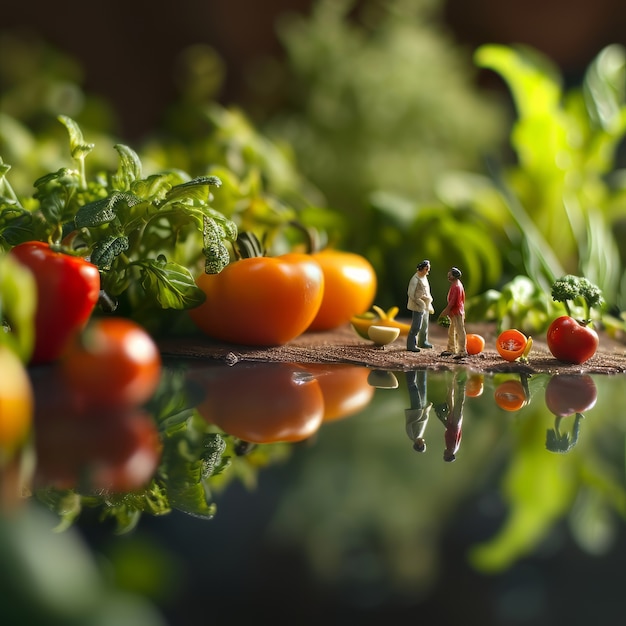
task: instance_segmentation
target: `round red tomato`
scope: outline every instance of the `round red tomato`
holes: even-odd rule
[[[546,338],[548,347],[553,356],[558,360],[565,363],[581,364],[593,357],[597,350],[599,342],[598,334],[591,328],[581,324],[571,316],[561,316],[553,321],[548,329]]]
[[[33,392],[31,383],[27,372],[19,358],[8,347],[0,345],[0,467],[5,459],[9,459],[25,441],[30,431],[33,415]]]
[[[324,293],[320,308],[308,329],[312,331],[321,331],[336,328],[348,323],[353,316],[365,313],[373,304],[377,287],[377,278],[374,268],[366,258],[358,254],[342,251],[328,249],[311,255],[321,266],[324,276]]]
[[[318,364],[306,364],[305,369],[313,374],[319,383],[322,391],[324,402],[324,422],[336,420],[353,415],[362,410],[371,402],[375,389],[368,381],[370,370],[366,367],[347,364],[334,364],[330,365]]]
[[[321,267],[310,255],[290,253],[276,257],[258,257],[246,258],[230,263],[219,274],[201,274],[196,281],[206,295],[206,302],[188,312],[199,329],[214,339],[237,344],[263,346],[281,345],[304,333],[318,312],[324,294],[324,277]]]
[[[552,376],[548,382],[545,392],[545,401],[548,408],[555,416],[562,417],[584,412],[594,407],[597,399],[597,389],[593,378],[589,375],[560,374]]]
[[[159,384],[162,364],[159,351],[152,337],[137,323],[129,319],[118,317],[94,319],[80,336],[75,337],[68,347],[60,364],[65,378],[74,389],[83,394],[92,405],[111,406],[141,405],[150,399]]]
[[[37,286],[37,304],[35,318],[35,344],[30,364],[46,363],[55,360],[60,356],[71,337],[82,329],[91,315],[99,298],[100,288],[100,278],[98,268],[82,258],[55,251],[45,242],[33,241],[20,244],[11,249],[10,254],[32,271]]]
[[[262,364],[241,364],[230,367],[213,368],[206,372],[191,372],[192,379],[203,388],[204,398],[197,408],[199,413],[210,423],[217,425],[228,434],[250,443],[296,442],[309,438],[319,429],[324,417],[324,398],[319,382],[311,373],[296,365],[280,363]]]

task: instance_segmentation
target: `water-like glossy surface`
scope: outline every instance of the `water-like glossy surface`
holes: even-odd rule
[[[138,593],[142,561],[152,562],[148,599],[166,616],[167,624],[226,623],[251,614],[261,623],[290,623],[429,624],[561,624],[605,623],[622,618],[621,566],[626,556],[624,521],[626,515],[624,377],[487,376],[463,369],[453,372],[380,372],[352,366],[250,365],[223,366],[169,362],[161,394],[150,406],[165,441],[160,478],[170,509],[145,510],[125,537],[115,538],[111,522],[101,523],[96,512],[121,502],[108,496],[86,500],[71,531],[86,535],[92,550],[105,555],[118,583]],[[219,474],[206,475],[217,466],[205,463],[203,479],[196,464],[207,441],[200,436],[223,437],[222,460],[229,458]],[[223,433],[230,429],[243,438],[244,427],[255,430],[256,443],[250,446]]]

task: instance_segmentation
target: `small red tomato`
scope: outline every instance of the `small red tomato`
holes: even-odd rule
[[[375,271],[370,262],[363,256],[349,252],[328,249],[312,254],[313,259],[321,266],[324,276],[324,293],[320,308],[307,330],[320,331],[333,329],[348,323],[353,316],[362,314],[369,310],[374,301],[377,287],[377,279]]]
[[[45,242],[33,241],[20,244],[11,249],[10,254],[32,271],[37,287],[37,304],[35,318],[35,344],[30,363],[35,364],[50,362],[59,358],[71,337],[82,329],[91,315],[98,300],[100,289],[100,278],[98,268],[82,258],[55,251]]]
[[[307,329],[320,307],[324,291],[324,278],[321,267],[310,255],[291,253],[275,257],[251,257],[232,262],[217,274],[201,274],[195,281],[206,295],[206,301],[201,305],[189,311],[190,317],[199,329],[214,339],[244,345],[269,346],[285,344],[300,335]]]
[[[553,356],[558,360],[565,363],[581,364],[593,357],[597,350],[599,342],[598,334],[591,328],[581,324],[571,316],[561,316],[553,321],[548,329],[546,338],[548,347]]]
[[[319,383],[311,373],[296,365],[284,363],[245,364],[215,369],[206,373],[193,371],[190,375],[193,381],[201,387],[205,397],[198,406],[198,412],[210,423],[217,425],[228,434],[250,443],[296,442],[309,438],[320,428],[324,415],[324,397]]]
[[[62,372],[70,386],[85,396],[86,400],[93,405],[108,406],[121,406],[140,405],[150,399],[159,384],[162,364],[159,351],[152,337],[137,323],[129,319],[118,317],[94,319],[84,331],[71,342],[60,363]]]
[[[593,379],[590,375],[561,374],[552,376],[548,382],[545,392],[545,401],[549,410],[557,417],[563,417],[578,413],[582,413],[594,407],[597,399],[597,389]]]
[[[498,385],[494,393],[494,398],[497,405],[504,410],[511,412],[518,411],[526,405],[528,400],[526,392],[521,382],[517,380],[507,380]]]
[[[501,357],[508,361],[513,361],[522,356],[523,355],[528,343],[528,338],[520,331],[516,329],[508,329],[500,333],[496,341],[496,348]]]
[[[481,335],[473,333],[468,333],[466,336],[466,349],[467,353],[471,355],[475,355],[480,353],[484,350],[485,344],[485,339]]]

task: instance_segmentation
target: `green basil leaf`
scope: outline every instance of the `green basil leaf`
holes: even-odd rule
[[[74,159],[81,160],[92,151],[96,144],[85,142],[80,128],[74,120],[64,115],[61,115],[57,117],[61,123],[65,126],[68,132],[70,141],[70,148],[71,154]]]
[[[75,222],[76,228],[99,226],[113,221],[117,216],[117,209],[120,204],[129,208],[138,204],[142,201],[134,195],[129,193],[119,192],[115,192],[108,197],[96,200],[81,207],[77,212],[75,218]]]
[[[173,309],[182,310],[195,307],[203,303],[205,299],[205,293],[198,288],[193,277],[187,268],[174,262],[168,262],[162,255],[155,259],[133,263],[140,268],[142,286],[148,295],[156,300],[163,309]]]
[[[101,269],[109,269],[117,256],[129,248],[129,241],[127,237],[115,235],[111,235],[95,243],[90,258],[91,262]]]
[[[114,147],[118,153],[120,158],[117,172],[112,177],[112,184],[113,188],[121,191],[125,191],[129,190],[134,182],[142,178],[142,165],[137,153],[127,146],[122,144],[116,144]]]

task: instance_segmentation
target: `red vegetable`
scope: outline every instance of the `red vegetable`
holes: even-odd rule
[[[599,339],[597,333],[590,327],[583,325],[570,316],[561,316],[553,321],[547,331],[547,344],[550,351],[557,360],[567,363],[581,364],[593,357],[597,350]]]
[[[578,413],[582,413],[594,407],[597,399],[597,389],[591,375],[575,375],[565,374],[552,376],[546,387],[545,401],[548,408],[556,417],[564,417]]]
[[[72,339],[60,363],[64,378],[73,389],[84,395],[86,402],[99,407],[114,407],[140,405],[148,401],[156,390],[160,380],[162,363],[159,351],[152,337],[137,323],[129,319],[118,317],[93,319],[84,331]]]
[[[18,244],[10,251],[11,255],[32,271],[37,287],[37,306],[35,320],[35,344],[30,364],[38,364],[54,361],[61,355],[71,337],[82,329],[90,317],[98,300],[100,289],[100,278],[98,268],[84,259],[53,250],[47,243],[35,241]]]

